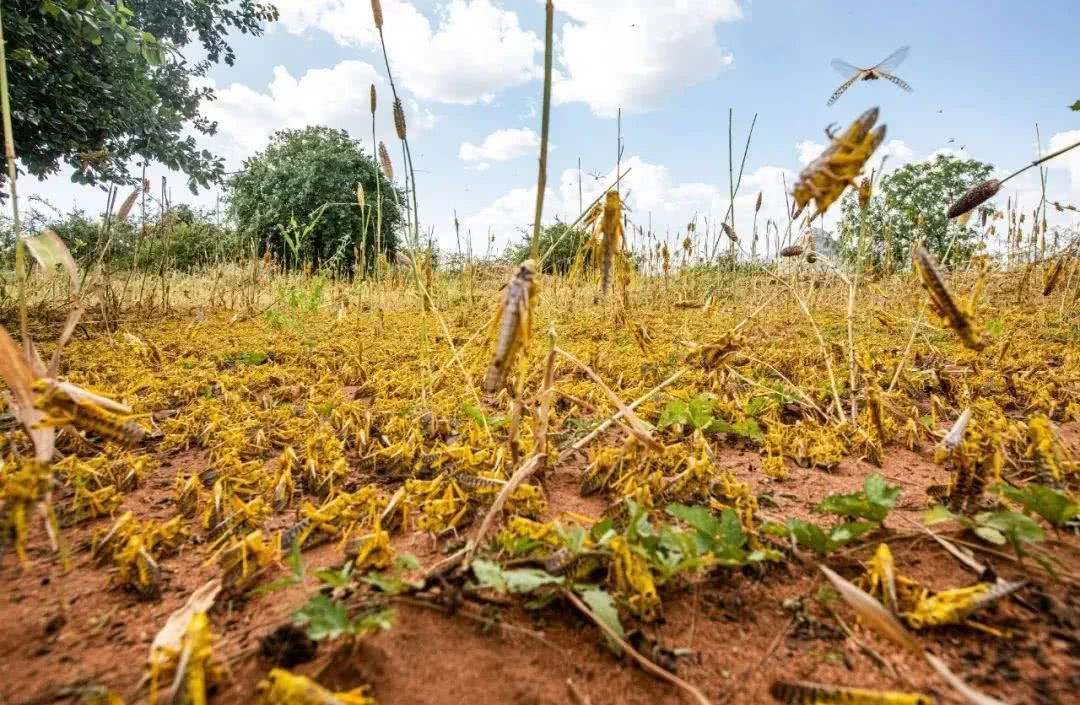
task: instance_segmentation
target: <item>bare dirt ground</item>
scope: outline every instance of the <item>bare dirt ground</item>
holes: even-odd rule
[[[488,621],[400,603],[392,630],[364,638],[354,650],[335,652],[323,645],[314,661],[295,668],[296,672],[317,676],[325,686],[342,690],[369,683],[377,700],[383,704],[490,703],[683,703],[685,695],[607,650],[598,631],[577,614],[560,607],[530,613],[518,608],[487,611]],[[940,702],[958,702],[925,665],[857,626],[849,637],[837,619],[854,626],[854,617],[840,602],[819,599],[824,581],[810,558],[754,571],[730,573],[665,596],[663,620],[643,630],[663,646],[689,650],[678,662],[678,675],[699,687],[713,703],[769,703],[768,686],[776,678],[933,692]],[[77,702],[81,684],[100,683],[114,689],[130,703],[146,697],[138,691],[152,636],[189,593],[217,573],[193,546],[163,563],[169,577],[161,601],[149,603],[110,587],[109,571],[91,566],[81,546],[108,518],[70,528],[66,534],[75,568],[63,573],[40,531],[33,534],[30,565],[21,568],[10,553],[0,556],[0,634],[0,704]],[[1069,704],[1080,687],[1080,593],[1070,577],[1055,581],[1043,576],[981,617],[1006,636],[996,638],[963,625],[924,633],[924,642],[970,683],[1011,703]],[[945,481],[944,471],[921,455],[892,448],[880,472],[905,491],[878,537],[891,541],[900,572],[936,589],[971,584],[976,577],[937,546],[915,523],[926,506],[925,487]],[[258,682],[272,666],[259,652],[260,639],[284,622],[314,584],[312,580],[266,597],[219,603],[211,614],[217,654],[231,656],[231,679],[211,700],[218,703],[255,701]],[[757,454],[725,449],[718,461],[773,501],[761,511],[784,516],[809,515],[810,506],[828,493],[857,491],[871,466],[847,460],[832,472],[794,467],[784,481],[767,480],[759,470]],[[182,452],[163,457],[160,467],[143,487],[127,495],[122,506],[142,518],[166,519],[174,515],[174,478],[206,461],[198,453]],[[596,518],[606,505],[602,499],[579,497],[577,489],[582,463],[572,460],[546,475],[550,519],[567,512]],[[444,549],[427,536],[416,534],[395,539],[395,549],[414,553],[427,566],[440,559]],[[1039,575],[1008,555],[979,552],[977,556],[1007,580]],[[878,542],[869,541],[829,559],[849,577],[855,576]],[[1047,546],[1068,567],[1080,566],[1080,541],[1065,535],[1049,537]],[[304,562],[314,567],[340,563],[341,555],[332,543],[305,552]],[[1079,430],[1075,424],[1065,431],[1074,443]]]

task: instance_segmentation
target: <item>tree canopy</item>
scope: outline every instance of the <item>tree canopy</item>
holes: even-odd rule
[[[29,173],[43,179],[67,165],[72,169],[72,180],[81,183],[134,183],[136,175],[130,173],[130,161],[136,158],[155,161],[187,174],[192,191],[223,179],[224,161],[198,146],[193,132],[210,136],[217,127],[199,111],[203,100],[213,100],[213,90],[199,82],[215,63],[233,64],[236,56],[228,41],[230,33],[261,34],[266,23],[277,19],[277,11],[271,4],[245,0],[0,0],[7,51],[14,139],[19,160]],[[196,60],[186,58],[183,50],[193,45]]]
[[[398,245],[397,231],[404,221],[402,207],[404,194],[383,176],[374,159],[344,131],[320,126],[310,126],[301,130],[285,130],[275,133],[268,147],[245,162],[243,170],[229,180],[231,211],[243,235],[260,243],[261,251],[268,251],[288,266],[336,267],[352,272],[356,253],[363,250],[367,267],[374,265],[376,245],[391,258]],[[358,205],[357,184],[363,188],[365,207]],[[379,233],[381,204],[381,238]]]
[[[909,258],[912,244],[920,239],[941,260],[952,242],[952,256],[958,261],[971,253],[978,235],[976,228],[978,221],[949,221],[945,215],[949,205],[974,185],[988,178],[994,168],[989,164],[939,153],[933,160],[908,164],[881,178],[867,209],[866,223],[869,240],[864,246],[868,264],[880,264],[887,258],[900,267]],[[856,190],[852,188],[842,201],[841,246],[851,256],[860,228],[861,216]]]

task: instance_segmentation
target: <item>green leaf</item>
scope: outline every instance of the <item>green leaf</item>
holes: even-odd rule
[[[480,587],[490,588],[502,594],[506,594],[508,587],[501,568],[498,564],[486,559],[475,559],[471,567]]]
[[[529,593],[545,585],[556,584],[562,584],[564,578],[553,576],[544,571],[537,569],[520,569],[506,570],[494,562],[483,559],[473,560],[472,569],[474,574],[478,581],[478,586],[493,589],[502,594],[510,593],[519,594]]]
[[[754,397],[748,400],[744,407],[744,414],[750,417],[759,417],[772,404],[772,400],[766,396]]]
[[[831,531],[829,537],[829,552],[876,528],[877,524],[873,522],[847,522],[834,527]]]
[[[472,420],[478,425],[482,427],[486,424],[489,428],[497,428],[507,423],[506,417],[487,417],[480,408],[466,402],[461,405],[462,411]]]
[[[990,543],[997,545],[1003,545],[1007,542],[1005,536],[998,530],[990,527],[982,526],[978,526],[973,529],[973,532],[980,538]]]
[[[821,555],[826,555],[829,551],[829,539],[822,529],[816,525],[799,519],[788,519],[787,526],[790,534],[800,546],[808,548]]]
[[[666,509],[667,513],[710,537],[719,534],[720,524],[708,508],[701,506],[688,506],[681,504],[669,504]]]
[[[936,505],[923,514],[923,523],[928,526],[947,521],[958,520],[963,519],[952,512],[943,505]]]
[[[625,632],[620,620],[614,600],[608,592],[598,589],[590,589],[581,593],[582,600],[587,604],[592,614],[621,637],[625,637]],[[618,643],[605,635],[609,647],[616,653],[622,653]]]
[[[418,559],[412,553],[402,553],[397,555],[394,562],[395,568],[401,571],[410,571],[420,569],[421,565]]]
[[[357,636],[361,636],[379,631],[387,631],[392,627],[395,614],[393,609],[387,608],[372,611],[362,615],[350,623],[349,627],[349,631]]]
[[[886,517],[890,509],[894,506],[901,491],[898,486],[891,486],[879,475],[875,473],[865,478],[863,491],[844,495],[829,495],[817,505],[814,510],[825,513],[830,513],[852,518],[859,518],[881,523]]]
[[[350,583],[353,569],[353,565],[351,561],[345,564],[340,570],[326,569],[320,569],[314,572],[315,577],[325,584],[335,588],[344,587]]]
[[[542,570],[536,569],[515,569],[513,570],[504,570],[503,575],[509,592],[516,594],[527,594],[545,585],[562,584],[564,579],[550,574]]]
[[[242,352],[236,355],[234,359],[239,364],[247,366],[255,366],[260,365],[267,361],[268,357],[267,353],[260,351],[253,351],[249,352]]]
[[[690,423],[694,429],[704,429],[708,427],[713,420],[713,414],[712,412],[714,400],[711,396],[704,394],[699,394],[690,401],[687,408],[688,410]]]
[[[673,425],[689,425],[691,422],[691,415],[689,406],[685,401],[675,399],[669,402],[665,407],[657,423],[657,428],[661,430]]]
[[[1066,494],[1053,488],[1043,485],[1028,485],[1022,488],[1018,488],[1005,484],[997,484],[994,489],[1010,499],[1022,505],[1025,511],[1036,513],[1054,526],[1062,526],[1072,519],[1080,515],[1080,505],[1075,502]]]
[[[1073,106],[1070,106],[1071,110],[1076,111],[1080,111],[1080,100],[1078,100],[1071,105]]]
[[[890,509],[895,506],[897,500],[901,492],[901,487],[889,485],[881,474],[873,473],[866,478],[864,482],[864,490],[866,495],[870,502],[877,506]]]
[[[344,606],[326,595],[320,593],[311,597],[306,604],[293,613],[293,621],[299,626],[306,626],[307,636],[314,640],[333,639],[350,631],[351,624]]]
[[[983,528],[997,529],[1012,545],[1017,546],[1022,543],[1043,541],[1045,537],[1041,527],[1029,517],[1021,513],[1004,511],[1003,512],[985,513],[976,516],[976,522]]]

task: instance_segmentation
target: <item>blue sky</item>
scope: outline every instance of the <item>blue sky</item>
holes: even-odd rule
[[[568,0],[556,3],[556,100],[553,106],[546,218],[577,216],[577,159],[582,161],[586,202],[601,186],[589,173],[610,175],[614,167],[617,107],[623,107],[624,159],[633,169],[627,183],[634,220],[674,232],[697,214],[718,221],[727,209],[727,112],[734,108],[739,149],[754,112],[758,117],[737,210],[737,226],[748,220],[759,189],[765,193],[765,217],[783,217],[782,176],[790,180],[824,142],[823,128],[831,122],[847,123],[872,104],[880,106],[891,167],[932,156],[938,150],[959,151],[1008,171],[1035,156],[1034,123],[1039,123],[1045,147],[1080,140],[1080,115],[1066,108],[1080,96],[1075,76],[1080,62],[1080,3],[1063,0],[1030,6],[1014,2],[803,2],[791,0]],[[424,227],[433,227],[442,245],[454,244],[450,225],[455,208],[480,252],[490,231],[499,248],[532,220],[541,86],[543,6],[538,0],[384,0],[386,38],[398,87],[406,97]],[[368,86],[374,80],[380,92],[379,136],[390,144],[389,95],[367,0],[277,0],[283,18],[261,38],[237,37],[237,66],[217,68],[212,75],[220,99],[206,108],[222,129],[207,145],[227,157],[232,168],[263,145],[273,129],[319,123],[345,128],[369,145]],[[843,78],[829,66],[834,57],[869,66],[903,45],[911,45],[910,57],[895,71],[915,88],[911,95],[886,82],[857,83],[830,109],[824,102]],[[63,209],[75,202],[90,210],[101,207],[99,192],[72,187],[64,176],[41,185],[24,180],[23,194],[40,193]],[[1080,202],[1080,157],[1072,156],[1051,169],[1050,197]],[[1036,183],[1033,172],[1015,184],[1020,198],[1034,206]],[[215,195],[174,191],[174,199],[213,204]]]

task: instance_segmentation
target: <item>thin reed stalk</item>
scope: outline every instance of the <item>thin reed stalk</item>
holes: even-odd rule
[[[552,77],[552,58],[554,9],[552,0],[548,0],[545,9],[546,22],[545,27],[545,66],[540,153],[538,169],[537,189],[531,248],[531,257],[535,262],[540,255],[539,246],[541,230],[541,225],[547,176],[547,163]]]

